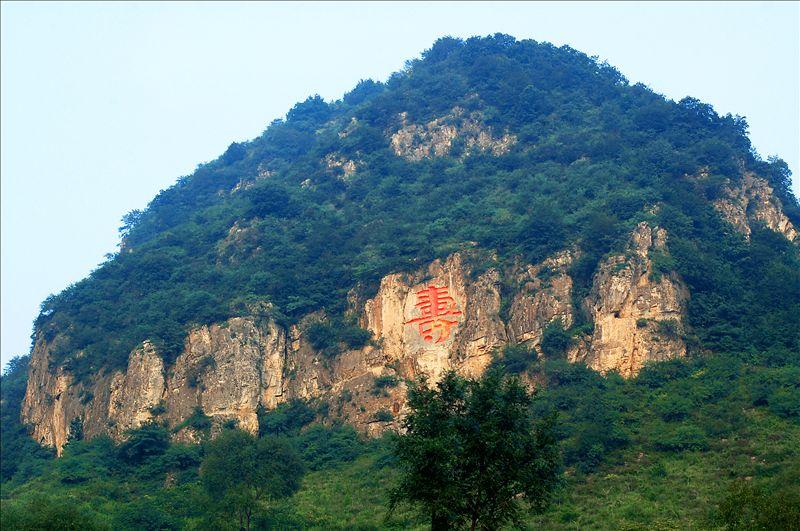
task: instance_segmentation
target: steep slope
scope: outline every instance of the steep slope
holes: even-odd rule
[[[119,253],[84,280],[45,301],[37,322],[22,417],[38,442],[61,449],[75,424],[88,436],[107,433],[117,437],[149,420],[165,421],[180,439],[195,440],[210,422],[213,430],[232,420],[250,431],[258,431],[259,413],[292,399],[315,400],[328,407],[320,416],[342,417],[372,435],[394,425],[404,411],[405,382],[424,376],[435,381],[446,369],[478,375],[508,346],[524,345],[530,354],[580,361],[599,371],[634,376],[646,363],[721,349],[800,349],[800,301],[796,239],[800,210],[789,189],[789,173],[782,160],[761,161],[749,145],[744,118],[719,115],[697,100],[668,101],[641,85],[630,86],[617,70],[571,49],[497,35],[466,40],[443,39],[385,83],[364,81],[337,103],[309,97],[253,141],[232,144],[224,154],[158,195],[145,211],[127,214]]]

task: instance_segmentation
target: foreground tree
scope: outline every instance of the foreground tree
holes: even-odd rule
[[[287,441],[270,437],[259,439],[244,431],[234,429],[224,431],[209,443],[200,471],[204,487],[212,499],[224,512],[237,516],[239,521],[239,528],[249,530],[254,510],[266,503],[290,496],[299,489],[304,467],[298,455]]]
[[[405,433],[398,437],[395,450],[401,465],[401,479],[391,496],[391,509],[403,502],[417,506],[430,517],[433,530],[446,529],[468,525],[473,529],[496,529],[508,522],[519,523],[523,509],[540,510],[545,507],[558,477],[558,450],[553,430],[554,418],[550,417],[537,422],[533,419],[530,406],[534,396],[515,378],[505,377],[500,371],[490,370],[479,380],[465,380],[451,371],[432,389],[423,381],[409,391],[409,405],[412,411],[404,421]]]

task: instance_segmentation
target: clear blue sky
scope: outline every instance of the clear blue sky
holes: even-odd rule
[[[762,156],[777,154],[797,173],[800,156],[799,3],[484,3],[95,3],[2,3],[2,362],[28,351],[32,323],[42,299],[87,275],[116,246],[119,221],[124,212],[144,207],[155,194],[202,163],[218,156],[230,142],[256,137],[273,118],[282,117],[293,104],[317,92],[326,99],[338,99],[361,78],[383,79],[445,34],[464,37],[498,32],[571,46],[615,65],[633,82],[642,82],[673,100],[691,95],[712,104],[719,112],[746,115],[751,128],[751,138]]]

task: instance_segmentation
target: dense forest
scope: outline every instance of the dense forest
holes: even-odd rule
[[[325,310],[330,323],[311,332],[320,349],[340,341],[355,347],[370,339],[345,313],[348,293],[355,288],[369,297],[385,274],[410,270],[460,249],[477,248],[496,253],[499,263],[538,262],[560,249],[579,248],[581,257],[571,266],[576,319],[571,328],[546,330],[542,358],[522,346],[509,346],[496,357],[495,367],[509,375],[525,374],[543,383],[530,408],[538,418],[557,413],[554,431],[560,448],[559,482],[550,505],[525,520],[530,528],[665,528],[787,529],[800,525],[800,253],[784,236],[756,223],[748,239],[722,218],[713,203],[751,171],[768,181],[789,220],[800,227],[800,206],[792,193],[789,167],[779,159],[762,160],[750,144],[744,117],[717,114],[711,106],[691,97],[672,102],[641,84],[632,85],[614,68],[574,49],[499,35],[467,39],[443,38],[384,82],[364,80],[339,101],[327,102],[316,96],[299,103],[252,141],[231,144],[223,154],[157,195],[146,209],[124,216],[119,250],[88,277],[43,302],[33,337],[56,341],[55,358],[79,379],[126,365],[130,351],[145,339],[152,340],[167,363],[175,361],[189,328],[263,310],[280,324],[291,324],[313,311]],[[78,429],[59,460],[29,437],[18,416],[26,385],[27,356],[13,360],[2,375],[2,528],[45,529],[53,521],[83,529],[182,529],[237,528],[200,474],[201,464],[221,454],[209,436],[196,446],[170,442],[168,428],[148,424],[118,443],[105,436],[84,441]],[[276,443],[304,470],[298,484],[253,513],[255,528],[425,528],[427,521],[407,505],[388,512],[390,488],[398,482],[397,442],[392,434],[371,441],[326,415],[330,403],[293,401],[261,416],[254,445]],[[579,302],[588,293],[597,264],[610,253],[622,251],[633,227],[648,220],[669,232],[669,253],[653,259],[656,271],[676,271],[689,288],[687,358],[652,364],[630,381],[563,360],[564,342],[591,325]],[[456,140],[444,156],[412,158],[399,156],[388,135],[406,123],[454,122],[473,116],[485,130],[516,139],[498,155]],[[190,420],[201,432],[210,425],[200,410]]]

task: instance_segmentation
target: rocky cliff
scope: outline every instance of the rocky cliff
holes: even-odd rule
[[[752,223],[762,223],[772,230],[781,233],[790,241],[795,241],[798,235],[798,231],[784,213],[780,202],[775,196],[772,189],[766,180],[750,172],[743,174],[741,181],[738,185],[729,185],[724,188],[722,197],[715,202],[715,206],[724,218],[739,232],[747,238],[750,236]]]
[[[617,371],[624,377],[634,376],[648,361],[658,361],[684,356],[687,350],[682,337],[685,331],[684,319],[686,302],[689,296],[688,290],[674,272],[659,272],[655,270],[652,257],[656,253],[667,254],[666,231],[642,223],[635,230],[625,253],[612,256],[603,261],[595,275],[591,292],[583,303],[594,324],[593,334],[581,339],[569,355],[570,361],[581,361],[599,372]]]
[[[193,329],[186,338],[182,354],[168,367],[148,341],[130,353],[127,370],[97,375],[90,384],[74,383],[65,368],[50,366],[50,353],[55,343],[37,340],[30,366],[30,382],[21,415],[38,441],[60,449],[69,437],[70,424],[78,418],[87,437],[106,432],[115,437],[154,419],[168,423],[179,440],[196,440],[200,434],[187,420],[199,411],[211,418],[212,430],[231,420],[250,432],[258,431],[258,408],[269,410],[292,398],[327,401],[329,415],[345,419],[372,435],[395,426],[404,413],[407,383],[423,376],[434,383],[449,369],[471,377],[482,373],[503,344],[524,342],[537,350],[546,326],[557,319],[567,328],[574,322],[570,269],[577,251],[565,250],[538,264],[519,264],[503,270],[495,266],[476,270],[471,252],[456,253],[415,272],[386,275],[374,296],[362,301],[352,297],[351,311],[372,335],[372,341],[363,348],[343,351],[334,356],[314,350],[305,335],[310,324],[325,317],[316,313],[287,329],[268,318],[234,318],[218,324]],[[627,252],[607,258],[596,272],[590,296],[583,303],[594,323],[594,334],[578,338],[568,357],[603,372],[614,370],[629,378],[647,362],[683,356],[684,306],[689,294],[676,274],[655,272],[651,255],[667,252],[665,231],[642,223],[633,231]]]

